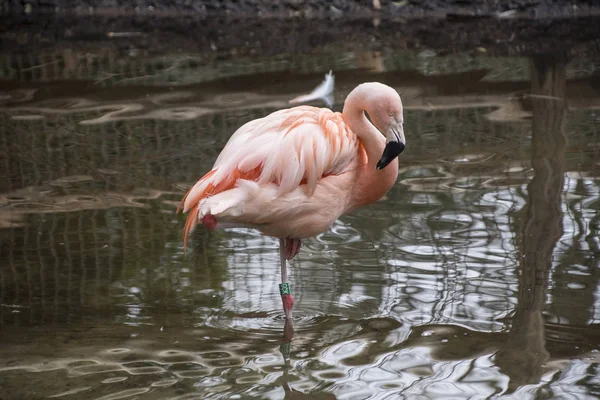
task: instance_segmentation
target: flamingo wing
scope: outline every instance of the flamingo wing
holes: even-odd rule
[[[306,184],[309,197],[313,193],[319,181],[323,177],[342,173],[358,156],[360,143],[357,137],[348,127],[340,114],[327,109],[308,106],[301,106],[275,112],[265,117],[247,123],[239,128],[232,136],[218,157],[212,169],[197,182],[183,198],[178,209],[182,206],[184,212],[191,211],[184,231],[184,242],[197,220],[199,202],[203,199],[234,188],[239,179],[253,181],[260,185],[275,183],[278,187],[278,196],[291,192],[302,184]]]

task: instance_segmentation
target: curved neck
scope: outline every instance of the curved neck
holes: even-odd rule
[[[386,167],[381,170],[376,170],[376,165],[380,158],[386,145],[386,141],[382,133],[366,118],[363,103],[366,100],[363,95],[355,90],[348,96],[343,109],[342,116],[350,128],[358,137],[362,143],[368,159],[367,163],[358,170],[354,188],[345,213],[351,212],[355,209],[378,200],[394,185],[398,175],[398,159],[394,160]]]
[[[376,127],[366,118],[364,108],[361,103],[361,98],[357,99],[351,94],[345,103],[342,114],[344,119],[363,144],[366,153],[368,158],[368,165],[374,169],[385,147],[386,142],[384,137]]]

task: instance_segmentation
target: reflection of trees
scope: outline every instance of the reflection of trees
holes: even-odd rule
[[[554,323],[578,328],[587,327],[595,318],[594,312],[595,310],[596,292],[600,278],[600,271],[597,267],[600,263],[600,247],[597,241],[600,234],[600,214],[596,210],[595,215],[590,215],[591,207],[582,204],[591,197],[584,186],[586,178],[582,177],[577,179],[575,192],[587,194],[583,199],[577,197],[565,200],[566,213],[573,230],[573,236],[565,235],[560,252],[557,256],[556,265],[553,272],[554,284],[550,292],[552,301],[548,308],[549,319]]]
[[[566,82],[565,75],[566,59],[563,54],[534,57],[531,64],[532,76],[532,163],[535,174],[528,186],[528,200],[520,245],[521,259],[518,294],[518,302],[506,345],[497,353],[497,364],[511,377],[510,388],[513,390],[522,385],[539,382],[549,355],[545,347],[545,333],[542,313],[545,303],[554,247],[562,234],[562,221],[561,200],[564,176],[564,157],[566,142],[564,123],[566,112],[565,96]]]
[[[565,200],[565,234],[561,239],[560,246],[556,256],[556,264],[553,270],[553,283],[549,296],[552,300],[547,311],[549,321],[560,330],[568,327],[573,330],[579,330],[579,334],[569,335],[553,333],[572,345],[576,341],[580,347],[589,341],[584,338],[589,330],[588,325],[598,323],[598,311],[595,305],[600,274],[600,247],[598,240],[600,233],[600,215],[599,188],[595,181],[582,166],[589,160],[599,160],[599,151],[594,145],[597,141],[597,126],[580,124],[568,128],[579,137],[578,157],[574,157],[574,150],[570,151],[569,161],[574,167],[565,179],[565,187],[569,194]],[[600,164],[596,163],[596,171]]]

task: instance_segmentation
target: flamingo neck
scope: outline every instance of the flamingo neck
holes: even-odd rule
[[[363,145],[368,158],[368,168],[374,170],[378,160],[381,156],[386,144],[384,136],[379,131],[366,117],[364,109],[360,104],[356,104],[351,101],[347,101],[344,107],[343,114],[343,118],[360,140]]]
[[[369,104],[368,94],[363,92],[360,86],[348,95],[342,115],[348,125],[361,141],[368,159],[357,172],[355,183],[345,213],[350,212],[358,208],[376,201],[382,197],[394,184],[398,175],[398,160],[393,160],[388,166],[381,170],[376,170],[376,165],[382,154],[386,144],[385,136],[365,117],[366,104]]]

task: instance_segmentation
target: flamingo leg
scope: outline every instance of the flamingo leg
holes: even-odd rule
[[[281,275],[281,284],[279,285],[282,302],[286,319],[291,321],[292,317],[292,310],[294,303],[294,299],[291,293],[290,287],[287,281],[287,261],[294,257],[298,253],[301,243],[299,239],[280,238],[280,253]]]
[[[279,285],[282,302],[286,319],[284,325],[283,339],[280,346],[280,350],[284,358],[287,367],[289,366],[291,339],[292,340],[294,333],[294,329],[292,315],[292,310],[294,303],[294,301],[287,278],[287,260],[289,260],[298,253],[301,244],[300,240],[283,238],[280,242],[281,284]]]
[[[283,238],[280,238],[280,254],[281,274],[281,278],[282,284],[287,282],[287,267],[286,263],[287,257],[286,258],[287,246],[287,239]]]

